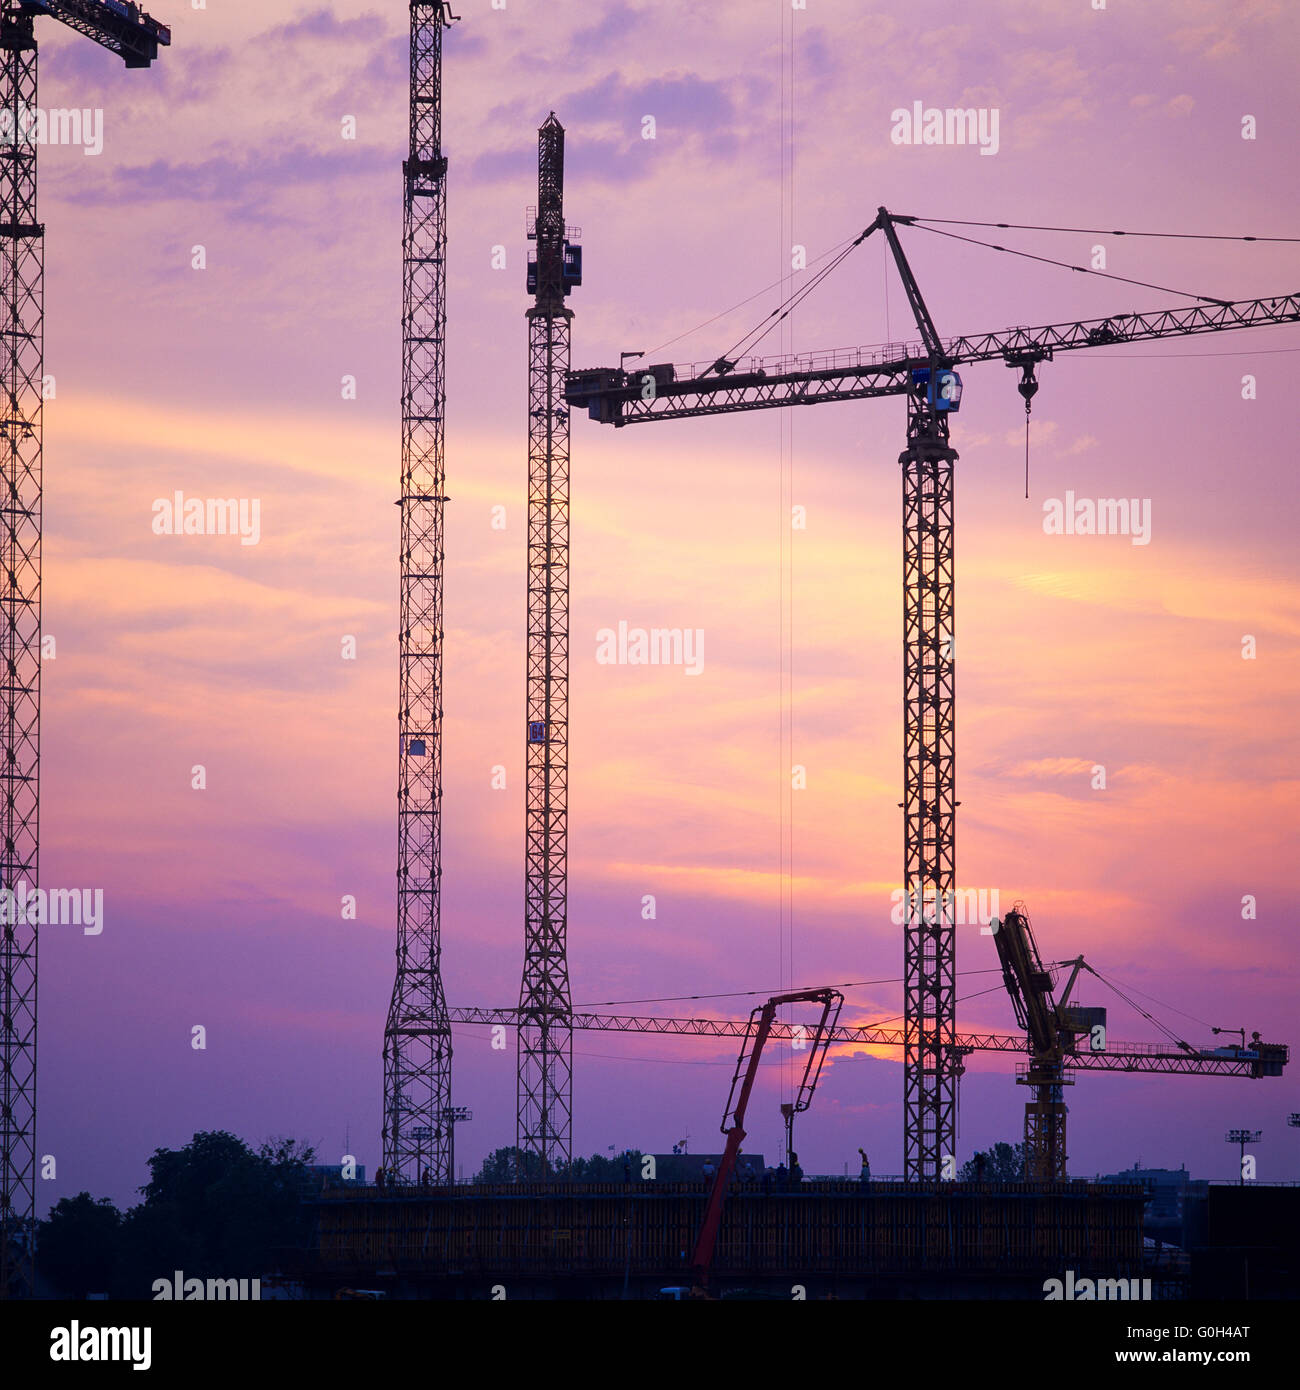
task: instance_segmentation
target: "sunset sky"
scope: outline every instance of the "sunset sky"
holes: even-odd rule
[[[42,20],[42,104],[104,109],[104,153],[54,146],[40,151],[48,284],[44,622],[58,653],[43,666],[42,883],[104,889],[104,933],[49,927],[41,936],[39,1150],[59,1161],[36,1205],[82,1190],[129,1201],[151,1151],[213,1128],[316,1142],[322,1161],[380,1162],[381,1048],[395,937],[401,162],[406,151],[406,6],[384,0],[307,4],[155,0],[174,44],[140,72]],[[1300,236],[1294,155],[1300,14],[1280,0],[988,0],[955,9],[889,0],[570,0],[461,0],[444,48],[449,220],[443,961],[450,1004],[513,1005],[522,961],[526,410],[525,206],[536,201],[536,128],[552,109],[567,128],[566,218],[583,229],[586,281],[574,296],[574,363],[712,360],[776,305],[778,289],[655,351],[783,278],[796,243],[813,259],[863,230],[880,206],[918,216],[1145,231]],[[968,367],[957,421],[958,880],[1027,906],[1046,957],[1084,956],[1195,1045],[1217,1024],[1295,1043],[1299,487],[1291,389],[1300,329],[1280,327],[1060,356],[1041,370],[1026,502],[1021,398],[1001,365]],[[846,1021],[899,1016],[903,943],[889,911],[902,874],[900,400],[613,429],[573,421],[569,958],[576,1005],[850,982]],[[1071,1172],[1083,1176],[1142,1163],[1232,1175],[1228,1127],[1261,1128],[1260,1177],[1300,1179],[1297,1082],[1083,1074],[1069,1095]],[[715,1149],[735,1044],[577,1034],[574,1151]],[[903,240],[943,335],[1191,302],[909,230]],[[1227,299],[1300,290],[1300,245],[951,229],[1078,265],[1103,245],[1111,274]],[[834,1056],[799,1138],[806,1170],[838,1173],[863,1144],[882,1174],[902,1171],[901,1059],[847,1049]],[[873,237],[763,347],[810,350],[915,338],[901,290]],[[465,1173],[514,1136],[514,1056],[468,1026],[457,1031],[453,1098],[475,1112],[456,1138]],[[1024,1097],[1009,1059],[975,1057],[963,1083],[959,1156],[1021,1132]],[[153,534],[152,505],[176,493],[260,499],[261,540]],[[597,663],[597,631],[619,625],[703,629],[704,672]],[[891,113],[913,104],[998,110],[999,150],[894,144]],[[1066,494],[1149,500],[1151,539],[1044,534],[1043,503]],[[1012,1011],[996,972],[960,978],[962,1027],[1010,1032]],[[776,1158],[787,1067],[773,1065],[754,1104],[748,1149]],[[1110,1005],[1112,1038],[1164,1042],[1152,1025],[1093,982],[1083,1002]],[[614,1009],[743,1016],[755,1000],[716,998]],[[958,971],[995,967],[993,942],[960,928]],[[783,557],[791,740],[782,746]],[[789,763],[807,767],[807,790],[790,792]]]

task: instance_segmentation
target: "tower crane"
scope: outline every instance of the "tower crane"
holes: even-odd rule
[[[448,2],[410,2],[409,150],[404,165],[402,419],[399,670],[399,728],[396,970],[383,1041],[384,1085],[382,1138],[385,1169],[390,1179],[416,1181],[427,1171],[436,1185],[450,1183],[455,1109],[451,1103],[452,1043],[441,972],[442,657],[445,484],[445,360],[447,227],[446,158],[442,150],[442,32],[457,20]]]
[[[1082,956],[1062,964],[1072,968],[1064,988],[1056,999],[1053,973],[1043,964],[1024,905],[1019,903],[999,922],[996,918],[991,925],[1004,980],[1018,1022],[1025,1031],[1030,1060],[1016,1081],[1033,1089],[1033,1097],[1026,1103],[1024,1129],[1025,1178],[1029,1181],[1057,1181],[1067,1177],[1066,1115],[1062,1087],[1074,1083],[1066,1073],[1077,1061],[1080,1038],[1087,1037],[1090,1054],[1109,1051],[1106,1034],[1106,1009],[1070,1003],[1070,997],[1081,971],[1109,984]],[[1284,1046],[1263,1043],[1257,1031],[1247,1044],[1245,1030],[1214,1028],[1212,1035],[1235,1032],[1242,1038],[1240,1046],[1197,1049],[1179,1038],[1174,1046],[1199,1066],[1218,1057],[1250,1063],[1246,1076],[1281,1076],[1290,1054]]]
[[[567,954],[567,810],[569,547],[569,415],[562,398],[570,361],[571,311],[564,300],[581,282],[580,232],[565,225],[563,203],[564,129],[553,111],[538,130],[538,204],[531,214],[528,235],[537,245],[528,266],[527,285],[535,300],[527,312],[529,338],[528,557],[526,685],[525,936],[517,1037],[517,1146],[526,1176],[542,1177],[566,1169],[571,1157],[572,1107],[572,1041]]]
[[[42,16],[56,20],[121,57],[128,68],[148,67],[171,40],[170,30],[135,5],[109,0],[0,0],[0,281],[3,297],[0,331],[2,502],[0,515],[0,667],[4,674],[0,719],[4,754],[0,768],[0,890],[7,894],[0,951],[0,1299],[32,1296],[34,1275],[32,1247],[36,1179],[35,1110],[38,927],[17,910],[13,894],[33,890],[38,882],[39,746],[41,630],[42,455],[44,226],[37,220],[37,98],[38,52],[34,21]]]
[[[598,421],[618,427],[664,420],[886,396],[904,396],[907,408],[906,445],[899,457],[903,481],[904,831],[904,889],[913,908],[904,922],[904,1168],[907,1179],[936,1178],[955,1149],[958,1078],[962,1067],[955,1039],[955,690],[954,465],[958,456],[949,441],[949,425],[961,402],[960,365],[996,360],[1022,373],[1018,385],[1027,411],[1038,386],[1036,368],[1057,354],[1120,344],[1300,321],[1300,294],[1232,302],[1206,299],[1191,306],[941,339],[902,246],[897,228],[924,222],[880,208],[874,221],[851,243],[850,251],[877,231],[886,239],[922,341],[914,347],[866,348],[794,358],[733,360],[725,356],[682,372],[670,364],[581,370],[570,374],[566,398]]]

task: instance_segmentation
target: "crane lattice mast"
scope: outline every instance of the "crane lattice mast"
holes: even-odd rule
[[[42,14],[56,19],[122,57],[127,67],[147,67],[157,58],[159,46],[170,44],[170,31],[137,7],[83,0],[50,0],[46,3],[0,0],[0,292],[3,296],[0,330],[0,454],[3,477],[0,531],[0,663],[3,674],[0,793],[0,1299],[32,1296],[34,1285],[33,1244],[36,1168],[37,923],[26,918],[27,895],[38,887],[41,622],[43,327],[43,227],[37,219],[37,120],[38,50],[33,21]]]
[[[572,313],[564,299],[581,280],[581,253],[576,230],[565,227],[563,206],[564,130],[553,111],[538,131],[538,203],[528,231],[537,251],[528,268],[528,286],[535,298],[527,313],[529,341],[528,546],[526,687],[525,936],[517,1037],[517,1142],[522,1176],[538,1178],[563,1173],[572,1157],[572,1034],[567,953],[567,844],[569,540],[569,420],[563,397],[569,367]]]
[[[390,1179],[413,1181],[425,1176],[438,1185],[451,1182],[451,1037],[441,973],[442,666],[445,472],[446,170],[441,128],[443,31],[456,19],[448,3],[416,3],[410,4],[410,85],[409,150],[404,165],[402,428],[400,573],[398,830],[396,974],[384,1038],[383,1156]]]
[[[954,466],[958,456],[949,443],[949,412],[953,406],[951,376],[944,377],[944,350],[892,224],[881,209],[881,221],[922,336],[927,358],[924,390],[908,393],[907,448],[901,453],[903,514],[904,828],[904,885],[907,908],[904,925],[904,1176],[910,1179],[941,1177],[955,1162],[958,1085],[962,1062],[953,1045],[956,1025],[955,838],[955,697]],[[950,382],[947,393],[938,388],[942,379]]]

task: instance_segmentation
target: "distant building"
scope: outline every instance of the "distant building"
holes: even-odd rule
[[[1183,1220],[1185,1199],[1190,1195],[1203,1195],[1209,1186],[1205,1181],[1192,1180],[1185,1166],[1175,1170],[1159,1168],[1142,1168],[1135,1164],[1132,1169],[1098,1177],[1100,1182],[1140,1185],[1145,1188],[1147,1195],[1147,1207],[1143,1225],[1149,1227],[1167,1227],[1180,1226]]]
[[[364,1165],[355,1165],[353,1178],[344,1178],[342,1165],[312,1164],[308,1170],[311,1176],[310,1183],[313,1190],[321,1190],[326,1188],[366,1186],[366,1170]]]

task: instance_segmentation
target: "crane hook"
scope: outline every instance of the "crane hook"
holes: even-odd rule
[[[1039,388],[1039,383],[1036,379],[1033,360],[1021,362],[1022,378],[1018,385],[1018,389],[1024,400],[1025,408],[1025,499],[1029,498],[1029,429],[1032,399]]]

